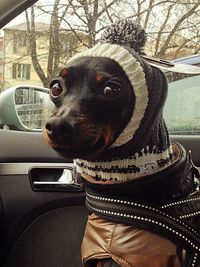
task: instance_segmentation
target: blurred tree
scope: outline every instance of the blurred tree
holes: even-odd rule
[[[150,0],[146,1],[142,0],[138,0],[130,3],[129,2],[129,6],[132,11],[131,17],[132,17],[145,28],[148,36],[147,51],[153,56],[164,58],[175,58],[186,55],[186,54],[190,55],[198,52],[200,48],[199,42],[200,10],[200,0]]]
[[[89,0],[81,0],[75,1],[71,0],[67,3],[63,4],[61,0],[55,0],[52,6],[40,5],[32,6],[29,11],[26,11],[26,18],[28,37],[30,45],[30,53],[34,69],[40,78],[44,86],[48,86],[50,80],[57,75],[60,68],[61,63],[63,64],[69,57],[83,46],[91,47],[96,41],[96,37],[101,30],[97,27],[102,23],[100,18],[106,14],[107,17],[111,16],[109,9],[119,0],[114,0],[109,2],[96,0],[93,1]],[[35,23],[36,13],[36,9],[41,11],[45,14],[49,15],[49,48],[47,52],[47,71],[41,66],[37,51],[37,37]],[[71,36],[67,35],[70,30]]]
[[[44,5],[41,0],[36,6],[31,8],[30,12],[26,11],[26,18],[28,35],[30,43],[32,63],[38,75],[45,86],[49,83],[49,80],[57,74],[61,63],[63,64],[70,57],[82,47],[91,47],[97,42],[101,32],[107,25],[121,18],[132,18],[143,26],[147,32],[148,38],[146,49],[147,54],[162,58],[173,58],[190,54],[198,53],[200,49],[199,41],[200,11],[200,0],[138,0],[134,1],[124,0],[71,0],[67,1],[58,0],[54,0],[53,4]],[[39,11],[49,20],[49,48],[47,52],[47,69],[42,68],[37,53],[37,43],[35,31],[35,22]],[[69,43],[69,38],[65,33],[71,31],[73,38]],[[64,46],[68,42],[68,47]]]
[[[49,33],[49,46],[48,44],[49,49],[47,52],[47,70],[43,69],[40,63],[37,52],[37,37],[35,23],[35,6],[30,7],[30,12],[26,11],[26,18],[28,37],[30,45],[30,52],[33,65],[36,72],[40,78],[44,86],[47,87],[51,78],[55,76],[58,72],[59,68],[59,62],[62,55],[62,48],[60,44],[61,32],[61,28],[62,18],[59,18],[58,13],[60,0],[55,0],[51,14],[48,35]],[[63,17],[66,15],[68,8],[66,5],[63,11]]]

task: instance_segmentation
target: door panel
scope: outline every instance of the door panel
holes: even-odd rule
[[[0,194],[1,202],[0,217],[1,227],[0,258],[1,266],[23,267],[28,266],[32,267],[41,266],[48,266],[52,267],[57,266],[81,266],[80,255],[80,247],[87,216],[87,211],[84,204],[85,199],[83,187],[66,185],[63,190],[54,190],[36,191],[32,189],[30,174],[30,170],[43,170],[42,175],[46,174],[48,181],[52,181],[54,170],[63,169],[72,165],[71,160],[66,160],[58,156],[52,149],[45,145],[40,134],[8,131],[0,131]]]
[[[80,253],[80,247],[85,225],[86,211],[83,206],[76,206],[74,207],[66,207],[48,212],[40,216],[31,223],[24,231],[11,251],[5,265],[6,267],[23,266],[42,267],[47,266],[51,267],[60,266],[64,267],[69,266],[77,267],[81,266]]]
[[[42,137],[42,133],[31,132],[9,131],[4,130],[0,130],[0,162],[71,162],[71,160],[67,160],[58,156],[56,152],[47,145],[45,143]]]

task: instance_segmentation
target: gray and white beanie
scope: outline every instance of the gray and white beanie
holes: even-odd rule
[[[110,183],[117,182],[122,182],[135,179],[155,173],[171,165],[174,159],[172,148],[166,126],[162,116],[163,107],[167,96],[167,82],[163,72],[156,68],[151,66],[140,56],[143,52],[144,45],[146,41],[146,36],[144,30],[137,24],[130,20],[121,20],[107,28],[100,39],[100,43],[91,48],[80,53],[72,58],[72,60],[79,57],[104,57],[112,59],[120,65],[126,74],[133,88],[135,99],[135,104],[131,119],[102,158],[97,161],[90,161],[79,159],[75,160],[76,169],[79,174],[93,177],[94,182],[106,182]]]

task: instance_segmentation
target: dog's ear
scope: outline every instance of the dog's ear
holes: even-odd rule
[[[63,79],[64,78],[66,77],[68,72],[67,68],[63,68],[60,73],[60,75]]]

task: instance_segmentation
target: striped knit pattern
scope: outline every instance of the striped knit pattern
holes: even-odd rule
[[[144,176],[153,174],[164,169],[170,165],[171,165],[173,158],[173,152],[170,146],[167,150],[157,154],[153,152],[148,151],[147,153],[144,152],[144,148],[141,152],[142,155],[140,157],[139,153],[134,153],[136,154],[128,158],[120,159],[114,159],[109,162],[98,161],[94,162],[78,159],[75,160],[75,164],[77,172],[81,174],[82,173],[92,176],[97,181],[116,181],[121,182],[136,179]]]

